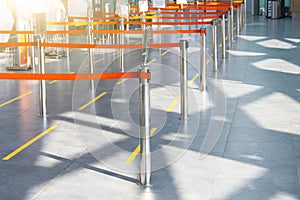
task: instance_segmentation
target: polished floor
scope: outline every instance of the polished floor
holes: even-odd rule
[[[111,80],[95,82],[95,89],[91,90],[89,81],[47,81],[47,117],[39,117],[39,86],[37,81],[23,81],[1,80],[0,101],[0,174],[0,200],[51,199],[172,199],[250,200],[289,200],[300,199],[299,181],[300,163],[300,21],[286,18],[274,20],[258,16],[248,16],[247,23],[240,36],[236,37],[231,50],[227,50],[226,59],[222,59],[219,47],[218,72],[213,71],[211,55],[211,36],[210,27],[207,28],[207,87],[205,92],[199,91],[199,37],[194,35],[183,35],[190,40],[189,55],[189,118],[186,122],[180,119],[179,94],[179,72],[180,54],[179,49],[151,49],[149,57],[152,75],[151,86],[151,110],[152,186],[147,188],[138,186],[139,178],[138,131],[139,115],[138,80],[134,79]],[[83,49],[75,49],[70,52],[70,66],[66,66],[66,58],[46,59],[47,72],[56,73],[81,73],[88,72],[87,61],[87,52]],[[119,50],[98,50],[94,52],[95,72],[119,71]],[[125,71],[136,71],[141,62],[141,52],[137,50],[125,50]],[[163,36],[162,41],[167,42],[179,41],[179,36],[173,36]],[[125,41],[136,44],[142,39],[138,36],[129,36]],[[19,147],[25,147],[21,151],[10,154]],[[72,41],[80,42],[80,38],[72,38]],[[152,36],[153,41],[157,40],[157,36]],[[1,66],[1,71],[5,71],[5,67]]]

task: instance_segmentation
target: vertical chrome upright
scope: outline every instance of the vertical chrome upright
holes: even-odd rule
[[[233,42],[233,38],[234,34],[233,25],[234,25],[233,20],[234,15],[233,10],[233,6],[230,6],[230,14],[231,12],[230,16],[230,20],[229,18],[230,22],[230,41]]]
[[[124,71],[124,49],[122,48],[120,48],[120,69],[123,73]],[[124,18],[121,18],[120,21],[120,30],[124,31]],[[123,45],[124,43],[124,35],[122,32],[120,35],[120,45]]]
[[[230,21],[231,17],[231,12],[229,9],[227,16],[228,20],[227,18],[227,29],[228,43],[228,49],[231,49],[231,19]]]
[[[246,21],[246,8],[247,10],[246,5],[247,4],[246,1],[248,0],[244,0],[244,5],[243,18],[243,24],[245,27]]]
[[[205,57],[206,53],[206,29],[202,28],[201,31],[201,46],[200,53],[201,53],[200,57],[201,61],[200,59],[201,64],[200,69],[201,67],[201,73],[200,90],[203,91],[204,91],[206,87],[206,56]]]
[[[66,48],[67,63],[67,69],[70,69],[70,53],[69,48]],[[65,27],[65,30],[69,31],[69,23],[68,25],[69,20],[68,11],[66,14],[66,21],[67,23]],[[67,33],[66,36],[66,41],[68,45],[69,43],[69,33]]]
[[[238,8],[236,12],[237,12],[236,15],[236,35],[237,37],[240,33],[240,8]]]
[[[31,54],[31,65],[34,73],[36,70],[35,64],[36,66],[35,59],[35,46],[31,46],[30,50]],[[30,37],[30,42],[34,42],[34,34],[31,34]],[[34,30],[34,26],[33,21],[31,21],[30,28],[32,30]]]
[[[39,85],[39,92],[40,90],[39,97],[40,115],[41,116],[45,117],[47,112],[47,100],[46,81],[44,80],[40,80]],[[38,50],[39,54],[38,56],[39,64],[38,62],[39,72],[41,74],[45,74],[45,47],[41,46],[41,43],[45,42],[43,36],[39,36],[41,37],[38,40]]]
[[[180,56],[181,54],[180,61],[180,79],[181,97],[181,120],[187,120],[188,118],[188,56],[187,49],[189,44],[188,43],[187,39],[181,39],[180,42]]]
[[[225,58],[226,56],[226,34],[225,19],[225,15],[222,15],[222,23],[221,21],[222,25],[221,24],[222,28],[222,58]]]
[[[87,33],[87,42],[88,44],[92,44],[93,43],[92,28],[91,22],[92,14],[93,10],[90,8],[88,8],[88,23],[87,30],[88,28]],[[88,49],[88,64],[90,72],[92,75],[94,72],[94,68],[93,63],[94,65],[93,58],[93,49],[89,48]],[[90,85],[91,89],[94,89],[94,80],[90,80]]]
[[[161,15],[162,17],[161,12],[160,8],[159,7],[157,12],[158,18],[158,22],[162,22]],[[161,44],[161,34],[158,34],[158,43]],[[158,30],[161,30],[161,25],[158,25]]]
[[[140,76],[139,83],[139,90],[140,112],[140,183],[138,183],[142,186],[151,186],[151,160],[150,137],[150,81],[147,79],[142,79]],[[144,73],[149,73],[150,71],[149,66],[146,65],[147,61],[148,53],[148,45],[149,31],[149,27],[145,28],[144,41],[144,47],[142,56],[143,60],[143,64],[141,66],[138,70],[139,74]]]
[[[143,23],[146,22],[146,15],[144,11],[141,16],[141,20]],[[145,31],[146,27],[146,25],[144,24],[142,24],[142,30]]]
[[[212,22],[212,47],[213,53],[212,51],[213,55],[213,63],[214,69],[216,72],[217,68],[217,27],[216,22],[218,21],[214,20]]]

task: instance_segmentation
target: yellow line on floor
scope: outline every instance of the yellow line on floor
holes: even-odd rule
[[[0,107],[2,107],[9,104],[14,102],[32,93],[32,91],[30,91],[26,93],[17,97],[10,100],[4,103],[0,104]]]
[[[47,84],[51,85],[57,82],[59,80],[54,80],[50,82]]]
[[[153,59],[146,64],[149,65],[156,61],[158,59],[155,58]]]
[[[208,60],[210,59],[206,60],[206,64],[209,64],[210,60]]]
[[[191,85],[192,85],[199,76],[199,73],[196,73],[194,77],[190,80],[189,80],[188,84]]]
[[[95,64],[104,60],[104,58],[100,58],[102,59],[99,59],[93,62],[95,63],[92,64]],[[88,67],[88,64],[86,64],[85,67]]]
[[[33,138],[27,142],[23,145],[18,148],[3,158],[2,160],[5,161],[9,160],[22,151],[38,140],[55,129],[58,126],[54,125],[52,126],[37,136]]]
[[[104,60],[104,58],[102,58],[97,60],[93,63],[95,64]]]
[[[221,44],[220,42],[219,47],[222,47],[222,43]]]
[[[54,80],[50,82],[47,84],[51,85],[57,82],[59,80]],[[74,74],[76,72],[70,72],[70,74]]]
[[[120,85],[127,81],[129,79],[127,78],[123,79],[122,79],[116,83],[116,85]]]
[[[80,110],[80,111],[85,109],[86,107],[90,106],[90,105],[98,100],[107,94],[107,92],[104,92],[102,93],[92,100],[80,107],[78,110]]]
[[[165,56],[166,54],[170,52],[170,50],[168,50],[164,51],[162,54],[161,52],[161,56]]]
[[[225,40],[228,40],[228,37],[226,37]]]
[[[179,97],[178,95],[167,109],[166,112],[171,112],[173,109],[178,103],[180,99],[181,95],[179,95]],[[191,80],[190,79],[188,83],[189,85],[193,84],[198,77],[199,76],[199,72],[198,74],[197,72]]]
[[[166,111],[167,112],[171,112],[176,105],[177,105],[179,101],[181,96],[179,96],[181,95],[177,96],[170,106],[168,108]]]
[[[138,145],[128,158],[126,161],[126,165],[127,164],[133,163],[132,162],[139,153],[140,151],[140,145]],[[157,128],[152,128],[150,132],[150,136],[154,136],[152,135],[156,132]]]

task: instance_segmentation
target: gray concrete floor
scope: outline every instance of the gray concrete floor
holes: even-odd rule
[[[38,81],[13,81],[1,80],[0,103],[0,155],[2,159],[14,150],[53,125],[58,127],[7,161],[0,160],[0,199],[44,199],[198,199],[227,200],[255,199],[289,200],[300,199],[299,181],[300,159],[300,64],[300,20],[282,19],[274,20],[249,16],[246,25],[241,35],[235,38],[232,49],[227,52],[227,58],[218,60],[219,72],[212,72],[210,27],[208,30],[208,70],[208,86],[206,92],[201,93],[198,88],[199,80],[199,61],[198,36],[191,36],[189,52],[189,79],[195,81],[189,85],[189,120],[185,123],[180,120],[179,105],[166,112],[179,93],[179,49],[172,49],[167,55],[161,56],[166,50],[151,50],[149,61],[156,57],[155,63],[151,64],[152,75],[151,86],[151,128],[155,131],[151,139],[153,160],[152,187],[144,188],[137,185],[139,178],[139,159],[138,155],[132,162],[126,162],[138,144],[138,81],[130,79],[123,82],[116,80],[98,82],[95,91],[90,90],[88,81],[66,81],[48,82],[48,116],[44,118],[38,116]],[[71,67],[66,67],[66,59],[47,59],[47,72],[62,73],[73,72],[82,73],[88,71],[85,50],[71,50]],[[97,51],[95,55],[95,72],[118,71],[118,54],[114,50],[105,53]],[[126,71],[134,71],[140,63],[140,51],[126,51]],[[82,111],[77,109],[103,92],[107,92],[103,97]],[[18,100],[6,105],[1,104],[29,91],[33,92]],[[163,41],[178,41],[177,36],[164,36]],[[139,42],[140,38],[132,38],[131,42]]]

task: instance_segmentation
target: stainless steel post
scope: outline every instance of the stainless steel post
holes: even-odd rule
[[[88,44],[92,44],[93,43],[92,28],[91,22],[92,14],[92,9],[88,9],[88,25],[87,30],[88,28],[87,33],[87,42]],[[94,68],[93,63],[94,65],[93,58],[93,49],[89,48],[88,49],[88,64],[90,72],[90,74],[93,74],[94,72]],[[94,80],[90,80],[90,85],[91,89],[94,89]]]
[[[185,39],[181,39],[180,42],[180,51],[181,55],[180,62],[180,79],[181,97],[181,119],[183,120],[187,120],[188,118],[188,55],[187,51],[188,45],[188,41]]]
[[[33,71],[34,73],[36,70],[35,64],[36,66],[35,59],[35,46],[31,46],[31,63]],[[31,34],[30,38],[30,42],[34,42],[34,34]],[[34,30],[34,26],[33,21],[31,21],[31,25],[30,29],[33,30]]]
[[[230,6],[230,14],[231,12],[230,16],[230,20],[229,18],[230,22],[230,40],[232,43],[234,34],[233,27],[233,23],[234,25],[233,20],[233,14],[234,16],[233,10],[233,6]]]
[[[201,50],[200,48],[201,57],[200,55],[201,61],[200,59],[201,64],[200,69],[201,67],[201,73],[200,90],[203,91],[204,91],[206,87],[206,59],[205,61],[206,57],[206,29],[202,28],[204,29],[201,29]]]
[[[145,19],[146,15],[144,11],[141,16],[141,20],[142,22],[146,22],[146,17]],[[142,24],[142,30],[144,31],[146,27],[146,25],[144,24]]]
[[[240,33],[240,9],[237,9],[236,14],[236,35],[237,37]]]
[[[212,23],[212,47],[213,53],[212,51],[213,55],[213,63],[214,69],[216,72],[217,68],[217,31],[216,20],[213,20]]]
[[[158,17],[158,22],[162,22],[161,15],[162,17],[160,8],[158,8],[158,10],[157,14],[159,18]],[[158,34],[158,43],[161,44],[161,34]],[[161,30],[161,25],[158,25],[158,30]]]
[[[247,5],[246,1],[248,0],[244,0],[244,6],[243,19],[243,23],[245,27],[246,21],[246,8],[247,10],[246,6],[247,8],[246,3]]]
[[[47,100],[46,81],[44,80],[40,80],[39,85],[39,91],[40,89],[39,97],[40,115],[41,116],[45,117],[47,112]],[[39,72],[41,74],[45,74],[45,47],[41,46],[41,43],[45,42],[43,36],[39,36],[41,37],[38,40],[38,49],[39,53],[38,57],[39,63],[38,62]]]
[[[67,63],[67,69],[70,69],[70,53],[69,48],[66,48]],[[66,36],[66,41],[68,45],[69,43],[69,33],[67,33]],[[66,14],[66,22],[68,23],[69,21],[68,11]],[[66,25],[65,29],[68,31],[69,31],[69,24],[67,24]]]
[[[228,20],[227,18],[227,28],[228,42],[228,49],[231,49],[231,19],[230,21],[231,16],[231,12],[229,9],[227,16]]]
[[[225,19],[225,15],[222,15],[222,23],[221,21],[222,25],[222,58],[226,58],[226,34]]]
[[[140,153],[140,185],[144,186],[148,186],[151,185],[151,160],[150,139],[150,91],[149,80],[145,79],[140,79],[139,82],[139,87],[140,109]],[[140,73],[145,72],[149,72],[149,67],[142,65],[139,70]]]
[[[120,69],[123,73],[124,71],[124,49],[122,48],[120,48]],[[124,28],[124,18],[121,18],[120,21],[120,30],[122,30],[123,32]],[[121,45],[124,44],[124,34],[121,33],[120,36],[120,43]]]
[[[150,137],[150,82],[148,79],[144,79],[140,78],[139,81],[139,90],[140,112],[140,186],[151,186],[151,160]],[[144,47],[142,56],[143,60],[143,63],[137,72],[141,73],[149,73],[150,71],[149,66],[146,65],[148,56],[148,46],[149,30],[148,26],[145,31],[144,38]]]

